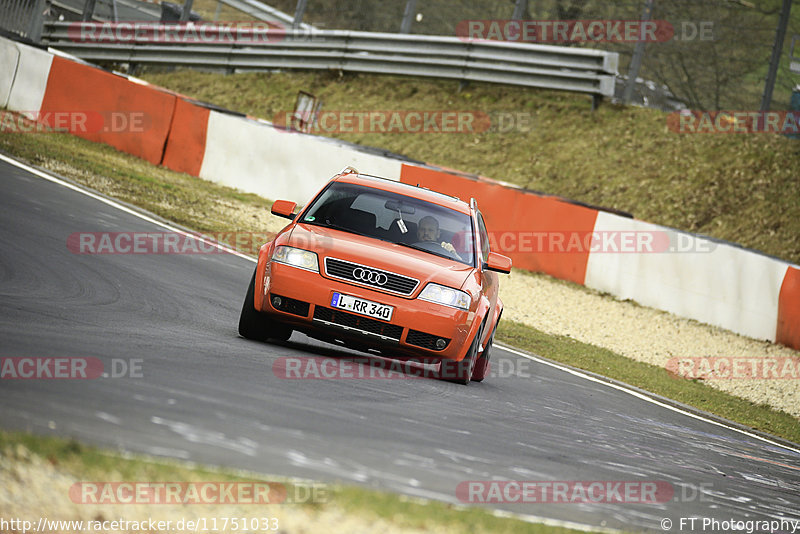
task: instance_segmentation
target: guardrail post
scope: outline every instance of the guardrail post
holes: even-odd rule
[[[514,11],[512,16],[512,20],[521,20],[525,17],[528,10],[528,0],[516,0],[515,5]]]
[[[628,82],[625,88],[622,100],[624,104],[629,104],[631,100],[634,88],[639,72],[644,55],[645,43],[642,35],[640,35],[635,47],[628,74]],[[652,17],[652,12],[654,0],[646,0],[645,8],[642,17],[643,22],[649,21]]]
[[[414,17],[414,13],[416,9],[417,0],[407,0],[403,17],[400,30],[400,34],[406,34],[410,33],[412,22]]]
[[[83,11],[82,16],[82,21],[87,22],[91,21],[95,7],[96,0],[86,0]]]
[[[181,14],[180,18],[180,22],[187,22],[190,17],[194,0],[185,0]]]
[[[45,0],[35,0],[33,7],[33,12],[31,16],[30,24],[27,32],[28,38],[37,43],[41,41],[43,31],[45,4]]]
[[[295,29],[299,28],[302,22],[307,5],[307,0],[298,0],[297,3],[292,27]]]
[[[792,0],[783,0],[778,27],[776,32],[776,36],[772,51],[768,73],[765,82],[765,86],[760,111],[769,111],[770,107],[782,49],[786,34],[791,8]]]

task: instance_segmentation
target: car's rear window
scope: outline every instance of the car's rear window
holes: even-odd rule
[[[333,182],[304,211],[300,222],[329,227],[407,246],[473,266],[475,259],[473,231],[470,217],[464,213],[415,198],[361,185]]]

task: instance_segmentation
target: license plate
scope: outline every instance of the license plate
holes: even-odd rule
[[[335,292],[332,297],[331,304],[334,308],[345,310],[381,320],[390,321],[393,313],[393,307],[388,305],[381,304],[356,297]]]

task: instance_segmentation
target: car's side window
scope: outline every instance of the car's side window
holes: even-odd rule
[[[490,250],[489,238],[488,234],[482,214],[478,211],[478,220],[479,232],[481,243],[481,254],[483,262],[488,261],[488,257]]]

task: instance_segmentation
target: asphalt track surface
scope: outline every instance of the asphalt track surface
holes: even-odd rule
[[[467,480],[667,482],[675,492],[667,502],[503,503],[484,505],[520,515],[613,529],[662,532],[661,520],[672,519],[672,532],[709,532],[679,524],[681,517],[746,520],[800,519],[800,451],[638,397],[628,391],[495,347],[494,359],[513,371],[466,387],[431,379],[361,379],[289,380],[277,377],[272,366],[281,357],[343,357],[348,353],[295,333],[286,344],[265,344],[239,338],[236,329],[241,302],[255,263],[232,254],[76,254],[67,249],[67,237],[75,232],[165,232],[165,228],[0,160],[0,357],[96,357],[110,370],[113,360],[140,360],[142,376],[85,380],[0,380],[0,427],[70,437],[101,446],[270,474],[357,485],[457,503],[456,487]]]

